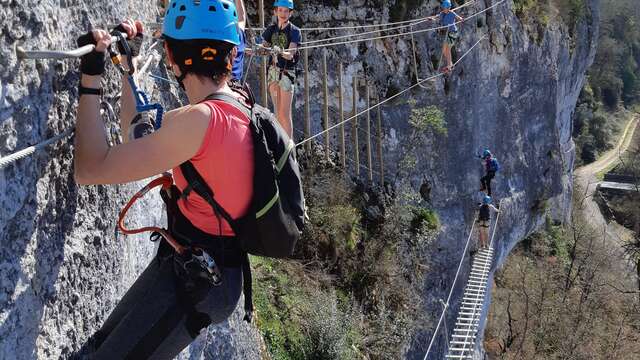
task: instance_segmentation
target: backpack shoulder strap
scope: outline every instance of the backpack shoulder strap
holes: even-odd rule
[[[191,191],[195,191],[199,195],[210,205],[216,214],[223,217],[235,231],[235,221],[227,211],[215,200],[213,191],[211,189],[195,168],[195,167],[191,161],[186,161],[179,166],[188,184],[182,193],[182,197],[187,198]]]
[[[216,92],[206,97],[204,101],[211,100],[216,100],[225,102],[230,104],[242,111],[250,120],[252,117],[252,107],[248,105],[243,103],[236,98],[228,94],[224,93]]]

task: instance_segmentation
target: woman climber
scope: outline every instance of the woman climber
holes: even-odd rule
[[[442,11],[437,15],[427,18],[433,20],[440,19],[441,26],[446,27],[446,35],[442,47],[442,52],[445,58],[447,65],[439,70],[445,73],[450,73],[453,69],[453,65],[451,53],[451,48],[454,47],[458,39],[458,28],[455,21],[463,21],[464,18],[455,13],[451,8],[451,4],[450,0],[444,0],[441,4]]]
[[[209,100],[209,95],[218,93],[235,98],[236,102],[247,103],[244,94],[231,88],[228,83],[240,38],[235,3],[229,0],[208,0],[206,9],[191,1],[171,0],[167,8],[162,31],[168,65],[186,92],[189,104],[165,114],[162,127],[151,134],[111,147],[106,142],[105,132],[99,111],[102,75],[105,67],[105,51],[111,44],[111,36],[105,30],[92,30],[78,39],[79,45],[94,44],[96,50],[82,57],[80,68],[81,72],[75,141],[74,175],[78,184],[118,184],[144,179],[172,169],[176,183],[171,190],[175,210],[169,224],[172,235],[194,254],[205,259],[218,276],[214,282],[203,267],[195,267],[180,260],[177,253],[163,240],[155,257],[123,297],[101,327],[84,346],[82,353],[93,359],[140,359],[153,358],[172,359],[193,341],[200,331],[210,324],[222,322],[229,317],[236,307],[242,289],[244,256],[228,222],[215,216],[212,208],[200,197],[185,191],[186,181],[180,165],[184,163],[192,163],[209,187],[216,189],[216,199],[234,219],[248,212],[253,191],[254,159],[250,120],[245,113],[233,104],[218,100]],[[137,115],[132,90],[125,75],[122,82],[121,127],[125,133]],[[141,38],[142,24],[128,20],[118,27],[131,42]]]
[[[266,47],[272,46],[278,50],[279,54],[272,56],[272,60],[268,70],[268,83],[269,91],[275,110],[276,117],[289,136],[293,139],[292,108],[293,95],[295,88],[296,70],[299,57],[296,49],[301,41],[301,30],[289,21],[293,13],[294,5],[293,0],[276,0],[273,5],[276,22],[267,27],[262,35]]]

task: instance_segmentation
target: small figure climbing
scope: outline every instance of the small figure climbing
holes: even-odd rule
[[[483,199],[482,204],[479,204],[478,228],[479,232],[479,248],[488,248],[488,233],[490,225],[491,215],[491,209],[497,213],[501,212],[497,208],[492,205],[492,198],[489,196],[485,196]]]
[[[290,22],[290,18],[293,13],[294,5],[293,0],[276,0],[273,5],[276,22],[267,27],[262,35],[265,47],[272,46],[279,49],[279,54],[273,56],[268,71],[268,83],[269,91],[274,107],[274,111],[279,122],[292,139],[293,135],[292,112],[291,108],[295,86],[297,64],[299,59],[296,48],[301,41],[301,30]]]
[[[441,26],[446,26],[446,33],[442,48],[442,52],[446,61],[446,66],[440,68],[440,70],[446,74],[450,73],[453,69],[453,63],[451,54],[451,50],[455,45],[459,36],[456,21],[463,21],[464,18],[455,13],[451,8],[451,4],[450,0],[444,0],[441,4],[442,11],[437,15],[433,16],[427,19],[434,20],[440,19]]]
[[[492,180],[500,169],[499,161],[492,154],[489,149],[485,149],[480,157],[479,153],[477,156],[482,159],[483,164],[485,169],[485,175],[480,179],[481,185],[480,191],[486,191],[488,196],[492,196],[491,182]]]

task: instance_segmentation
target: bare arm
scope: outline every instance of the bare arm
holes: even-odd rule
[[[206,105],[189,106],[166,113],[163,127],[150,135],[109,148],[104,128],[99,117],[97,96],[82,96],[79,106],[75,140],[75,179],[80,184],[118,184],[143,179],[170,169],[193,157],[200,147],[204,138],[211,114]],[[85,83],[83,75],[83,86],[91,85],[91,83]]]
[[[285,51],[282,52],[282,57],[286,59],[287,60],[292,60],[294,57],[297,51],[298,45],[297,43],[290,43],[289,48]]]

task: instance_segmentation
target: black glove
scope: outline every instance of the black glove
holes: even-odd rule
[[[102,75],[104,71],[105,67],[105,52],[97,52],[95,50],[81,57],[80,69],[83,74],[92,75]],[[77,45],[80,47],[91,44],[96,45],[96,42],[91,31],[81,36],[77,40]]]
[[[138,32],[133,39],[127,39],[127,42],[131,51],[131,56],[134,57],[138,56],[142,44],[144,39],[144,36],[142,32]],[[118,26],[112,30],[122,32],[126,39],[127,35],[127,32],[123,25],[119,24]],[[122,55],[126,55],[125,50],[121,42],[117,43],[119,53]]]

